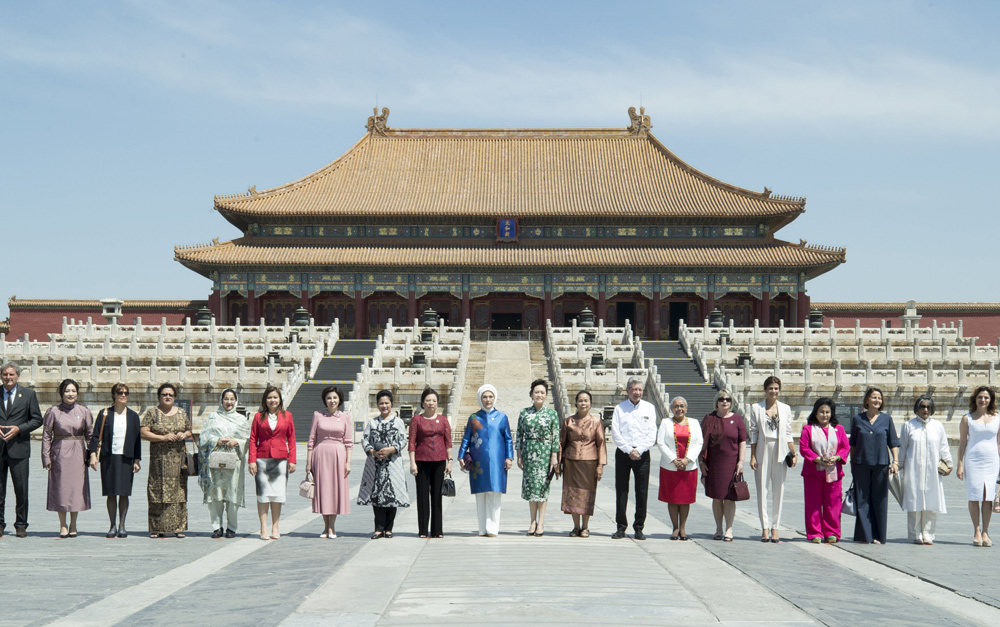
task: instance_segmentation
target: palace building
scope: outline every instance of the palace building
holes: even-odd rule
[[[652,135],[650,117],[631,108],[628,128],[590,129],[390,129],[387,107],[368,118],[367,133],[339,159],[300,179],[272,189],[215,197],[214,209],[244,233],[235,240],[175,248],[175,260],[213,281],[208,305],[221,325],[265,319],[268,324],[280,323],[301,305],[322,325],[339,318],[342,337],[374,337],[392,320],[403,324],[431,307],[452,326],[469,321],[473,329],[545,329],[545,319],[566,326],[587,307],[609,326],[630,322],[638,337],[658,339],[675,336],[680,319],[698,325],[715,307],[738,325],[804,325],[809,308],[806,282],[846,261],[845,249],[786,242],[775,234],[805,211],[805,199],[743,189],[712,178],[685,163]]]

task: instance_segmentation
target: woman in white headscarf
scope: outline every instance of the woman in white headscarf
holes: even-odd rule
[[[935,409],[933,399],[928,395],[921,395],[916,401],[914,407],[915,417],[903,425],[899,435],[899,448],[900,470],[903,486],[903,508],[908,513],[908,538],[917,544],[932,545],[935,537],[937,514],[946,512],[945,498],[941,477],[950,474],[953,466],[948,439],[942,424],[931,417]]]
[[[470,474],[471,491],[476,497],[480,536],[495,537],[499,531],[501,495],[506,492],[507,472],[512,466],[514,458],[512,435],[507,415],[496,409],[497,391],[493,385],[485,384],[477,390],[481,410],[471,415],[466,426],[458,455],[461,468]]]
[[[234,389],[225,389],[221,395],[219,408],[209,416],[199,437],[200,449],[199,482],[204,494],[204,503],[208,506],[213,527],[212,539],[236,537],[238,508],[244,507],[245,470],[251,423],[248,417],[236,411],[238,397]],[[210,468],[210,458],[212,451],[234,452],[237,460],[234,466]],[[226,524],[223,530],[223,513],[225,509]]]

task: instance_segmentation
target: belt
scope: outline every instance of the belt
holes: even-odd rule
[[[84,440],[86,436],[80,435],[76,435],[72,436],[53,436],[53,440]]]

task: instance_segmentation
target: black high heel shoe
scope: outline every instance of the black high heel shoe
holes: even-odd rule
[[[111,526],[109,530],[106,535],[106,539],[111,539],[117,537],[118,533],[118,532],[115,526]]]
[[[127,538],[128,534],[123,524],[120,528],[119,526],[117,537],[120,538]]]

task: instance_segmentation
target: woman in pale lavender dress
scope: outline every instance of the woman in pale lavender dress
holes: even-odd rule
[[[350,502],[348,478],[350,471],[353,442],[350,416],[342,410],[344,396],[338,387],[330,386],[323,390],[322,398],[327,410],[314,413],[307,449],[307,470],[312,473],[315,484],[313,503],[313,512],[323,514],[324,530],[320,538],[336,538],[335,523],[337,515],[350,513]]]
[[[47,510],[58,512],[61,538],[77,537],[77,513],[91,508],[89,480],[87,469],[87,450],[94,427],[94,420],[90,410],[76,403],[79,390],[78,384],[73,379],[65,379],[58,387],[62,403],[49,409],[43,419],[42,452],[42,465],[49,473],[47,500]],[[70,514],[68,526],[66,512]]]

